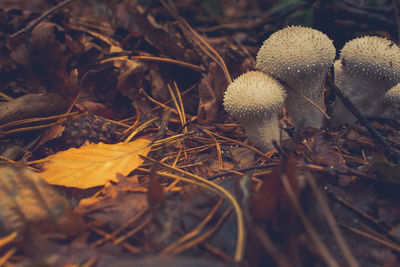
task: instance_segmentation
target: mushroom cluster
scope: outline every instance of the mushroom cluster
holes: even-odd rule
[[[242,123],[250,141],[264,151],[271,149],[273,140],[278,140],[280,134],[277,115],[284,106],[295,126],[313,127],[320,128],[324,120],[324,100],[323,96],[326,73],[334,66],[335,83],[342,92],[358,109],[362,113],[366,115],[373,112],[381,111],[388,105],[400,104],[400,47],[385,38],[369,36],[354,39],[345,44],[340,53],[339,59],[334,62],[336,50],[331,39],[323,33],[312,28],[297,26],[289,26],[272,34],[269,38],[265,40],[257,55],[256,62],[256,68],[260,71],[251,71],[242,75],[229,85],[225,94],[224,103],[225,110]],[[340,99],[337,99],[332,111],[330,125],[334,126],[339,124],[356,122],[356,118],[349,112]]]

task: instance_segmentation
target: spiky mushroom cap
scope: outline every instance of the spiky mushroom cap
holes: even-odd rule
[[[335,81],[336,85],[341,89],[343,94],[357,107],[360,112],[366,115],[372,115],[385,109],[384,106],[387,99],[385,95],[388,91],[400,82],[400,47],[385,38],[374,36],[367,36],[354,39],[346,43],[340,53],[340,58],[334,63]],[[356,122],[356,118],[348,113],[347,109],[341,101],[337,100],[332,111],[332,115],[331,126],[345,123],[352,124]]]
[[[395,85],[400,82],[400,48],[395,44],[389,40],[381,37],[373,36],[364,36],[366,37],[357,38],[347,42],[341,51],[340,56],[342,71],[351,76],[358,76],[358,79],[366,78],[369,80],[376,80],[382,85],[379,87],[384,88],[383,91],[387,91]],[[373,87],[371,90],[375,90]]]
[[[245,121],[252,118],[263,117],[269,114],[275,114],[279,112],[283,105],[286,96],[286,92],[278,81],[268,75],[258,71],[250,71],[243,74],[233,81],[228,87],[224,97],[224,107],[227,112],[240,121]]]
[[[336,54],[336,50],[331,39],[323,33],[317,30],[311,28],[298,26],[289,26],[274,33],[264,42],[257,55],[256,63],[256,67],[266,73],[279,78],[293,86],[299,82],[298,77],[308,76],[311,79],[313,79],[313,75],[328,71],[332,64]]]

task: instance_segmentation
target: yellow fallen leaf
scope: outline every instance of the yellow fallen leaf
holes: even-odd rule
[[[45,170],[41,174],[44,180],[50,184],[81,188],[84,189],[92,187],[104,185],[109,181],[116,181],[116,173],[120,173],[127,176],[131,171],[137,168],[143,161],[138,155],[146,156],[150,150],[151,141],[143,138],[128,143],[108,144],[101,143],[95,144],[86,144],[78,149],[74,148],[60,152],[45,159],[49,161],[43,166]]]

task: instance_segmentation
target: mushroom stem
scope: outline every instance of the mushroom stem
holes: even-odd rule
[[[299,125],[304,119],[304,126],[317,128],[321,127],[324,117],[323,113],[316,107],[315,107],[293,91],[292,93],[290,88],[285,90],[288,90],[287,97],[285,103],[285,107],[290,117],[295,125]],[[314,80],[310,83],[304,88],[300,87],[300,84],[296,87],[298,91],[315,104],[322,108],[324,107],[324,100],[322,96],[322,92],[323,88],[322,84],[325,78],[325,74],[323,75],[316,75]],[[319,92],[317,90],[306,93],[309,88],[320,88]]]
[[[242,124],[248,138],[252,143],[257,145],[257,146],[262,152],[266,152],[274,148],[272,141],[280,141],[280,130],[279,126],[278,118],[277,114],[271,114],[271,116],[257,117],[253,119],[245,121],[241,121]]]

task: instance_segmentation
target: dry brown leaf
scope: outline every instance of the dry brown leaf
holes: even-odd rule
[[[0,236],[16,231],[22,231],[30,226],[44,233],[59,232],[70,235],[74,235],[80,232],[83,228],[83,221],[80,216],[72,211],[66,199],[62,196],[52,187],[44,182],[37,174],[25,167],[21,166],[16,166],[1,164],[0,169]]]
[[[44,167],[45,171],[40,174],[48,183],[70,187],[75,187],[84,189],[103,185],[111,180],[116,182],[116,172],[127,175],[144,161],[138,155],[147,155],[150,150],[151,140],[141,138],[129,143],[107,144],[102,143],[96,144],[87,144],[77,149],[75,148],[60,152],[47,158],[49,160]]]

